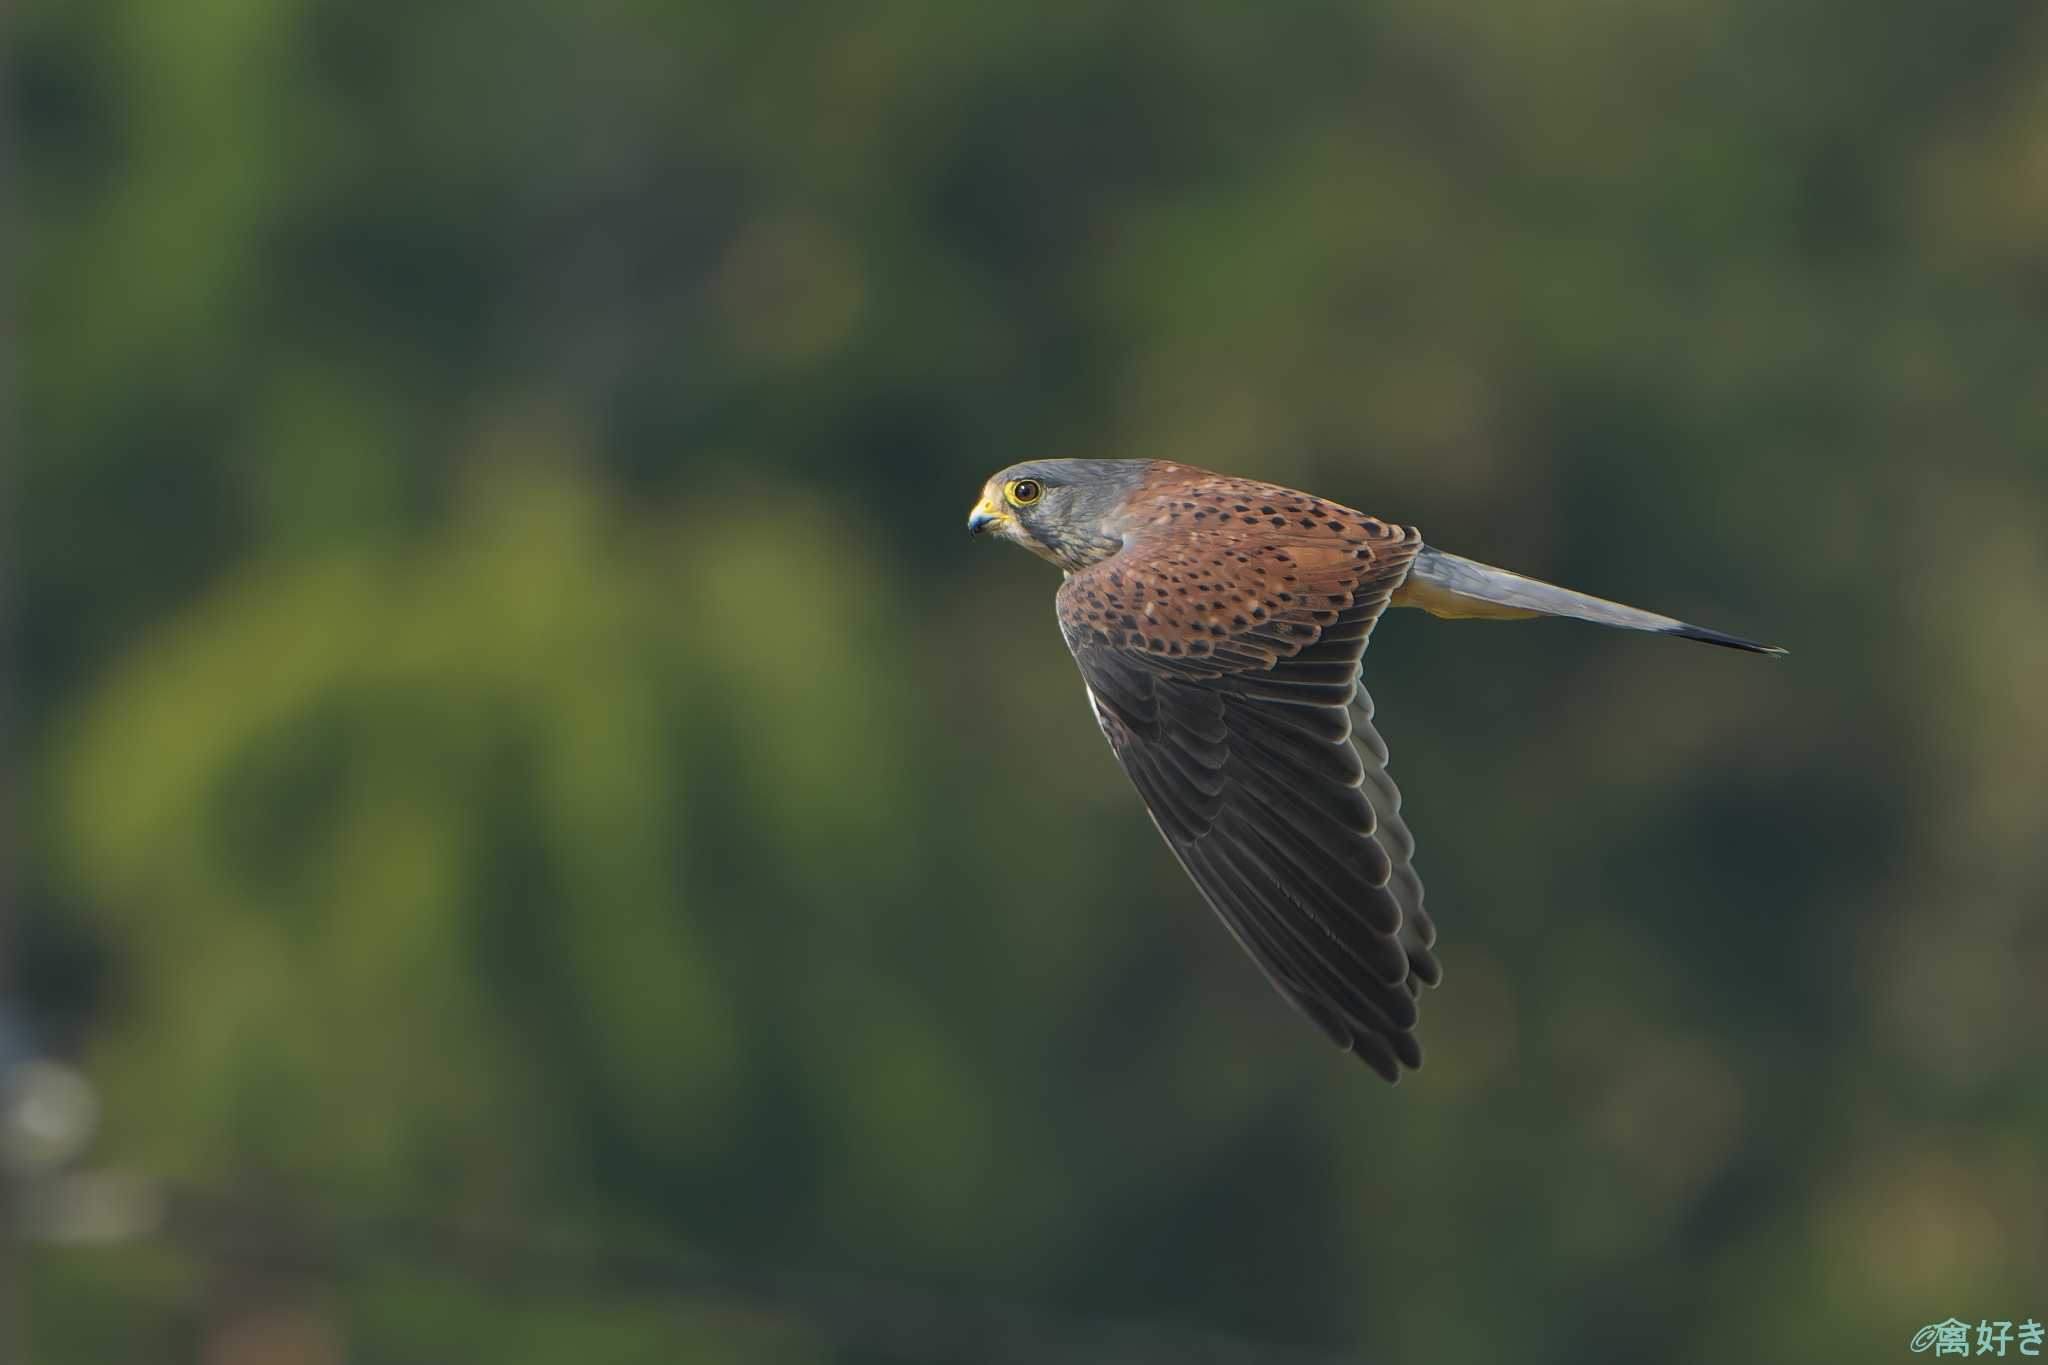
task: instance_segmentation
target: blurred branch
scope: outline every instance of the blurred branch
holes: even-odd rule
[[[1055,1311],[999,1299],[942,1294],[854,1276],[816,1275],[693,1257],[670,1258],[541,1247],[424,1224],[324,1221],[278,1207],[188,1190],[171,1192],[164,1202],[163,1235],[180,1248],[234,1270],[252,1271],[264,1277],[347,1278],[372,1262],[394,1257],[473,1280],[510,1296],[559,1295],[665,1304],[677,1311],[722,1310],[793,1325],[828,1338],[839,1348],[925,1365],[958,1362],[1037,1365],[1357,1365],[1356,1358],[1149,1321]]]

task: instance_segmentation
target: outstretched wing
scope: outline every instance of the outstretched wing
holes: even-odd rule
[[[1070,577],[1058,595],[1061,624],[1105,734],[1164,837],[1225,925],[1285,998],[1391,1082],[1422,1059],[1414,1033],[1420,989],[1440,979],[1407,831],[1358,673],[1370,632],[1421,545],[1419,534],[1289,490],[1203,474],[1160,489],[1158,519],[1129,536],[1123,551]]]

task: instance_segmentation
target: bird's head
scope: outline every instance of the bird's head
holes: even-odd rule
[[[1123,547],[1131,496],[1158,465],[1146,460],[1052,459],[1018,463],[998,472],[985,485],[967,523],[971,534],[990,532],[1015,542],[1071,572],[1100,561]]]

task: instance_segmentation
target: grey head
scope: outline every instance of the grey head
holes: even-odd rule
[[[1140,492],[1159,463],[1151,460],[1047,459],[1019,463],[1003,469],[989,479],[967,522],[970,533],[977,535],[989,530],[1072,572],[1104,559],[1122,547],[1133,496]]]

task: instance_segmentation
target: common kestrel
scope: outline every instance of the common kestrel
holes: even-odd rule
[[[1391,1083],[1423,1060],[1416,1034],[1419,993],[1442,979],[1409,832],[1361,676],[1361,659],[1376,620],[1388,605],[1413,606],[1448,619],[1561,616],[1769,654],[1785,651],[1547,584],[1425,546],[1419,533],[1303,492],[1163,461],[1047,459],[1010,466],[987,482],[967,527],[1012,539],[1066,571],[1056,599],[1059,622],[1102,730],[1167,843],[1232,934],[1285,999]]]

